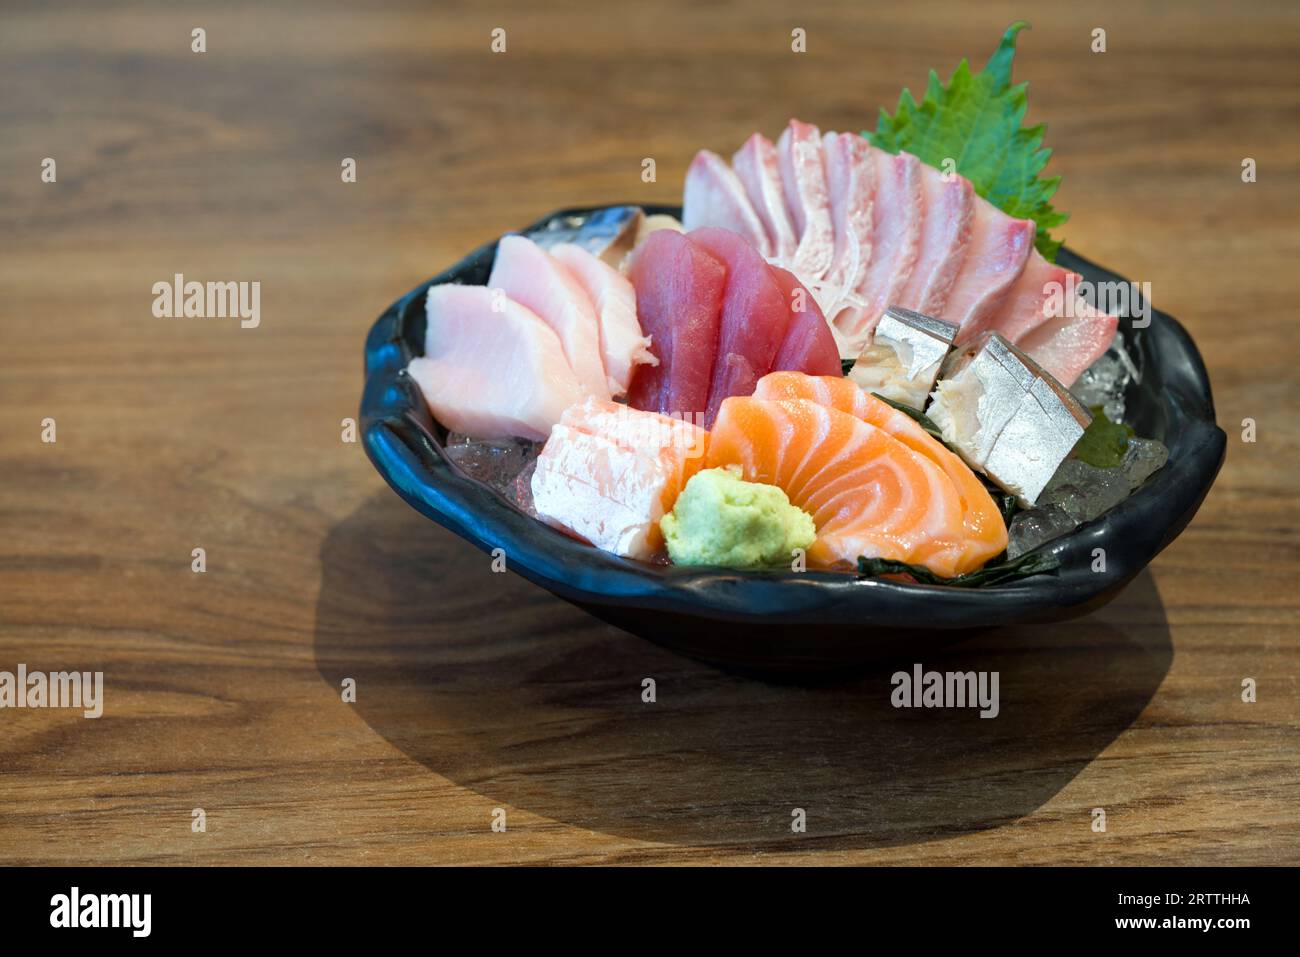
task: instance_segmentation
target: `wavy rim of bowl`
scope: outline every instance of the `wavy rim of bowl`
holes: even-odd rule
[[[1208,492],[1225,456],[1227,435],[1216,425],[1210,384],[1203,360],[1185,329],[1169,315],[1154,309],[1137,347],[1145,355],[1144,375],[1157,375],[1169,462],[1133,494],[1097,519],[1037,549],[1060,559],[1059,571],[983,588],[913,584],[828,571],[740,571],[653,565],[621,558],[579,542],[528,515],[487,485],[467,476],[445,456],[440,432],[416,386],[404,371],[424,333],[423,295],[430,286],[481,274],[485,282],[498,239],[491,241],[398,299],[376,320],[367,339],[361,421],[366,454],[391,487],[415,509],[488,553],[502,548],[509,569],[571,601],[586,604],[655,609],[734,622],[864,624],[958,628],[1032,621],[1064,608],[1086,608],[1123,587],[1184,529]],[[1094,281],[1124,282],[1119,276],[1063,248],[1056,261]],[[563,208],[518,231],[529,234],[560,218],[582,217],[611,206]],[[646,212],[680,216],[680,206],[640,204]],[[1094,548],[1106,548],[1103,571],[1094,571]],[[1121,316],[1121,327],[1131,343],[1135,331],[1129,318]]]

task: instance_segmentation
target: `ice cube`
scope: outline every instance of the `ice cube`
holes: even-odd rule
[[[1013,518],[1008,531],[1009,540],[1007,548],[1007,559],[1015,559],[1027,552],[1072,531],[1078,524],[1073,517],[1058,505],[1052,504],[1020,511]]]
[[[444,447],[448,458],[471,478],[484,483],[507,496],[515,481],[526,466],[540,455],[541,443],[516,438],[494,439],[480,439],[451,432]]]
[[[1108,350],[1082,373],[1071,389],[1074,396],[1087,408],[1102,406],[1108,419],[1114,422],[1122,421],[1125,410],[1125,391],[1128,385],[1137,378],[1135,366],[1125,350],[1121,338],[1117,336]]]
[[[506,498],[534,519],[540,519],[534,504],[532,490],[532,477],[537,467],[537,457],[530,460],[505,492]]]
[[[1057,505],[1079,523],[1090,521],[1124,500],[1130,493],[1129,483],[1121,468],[1099,468],[1074,458],[1068,458],[1060,466],[1038,499],[1038,505]]]
[[[1160,441],[1130,437],[1120,468],[1128,482],[1131,490],[1135,490],[1151,475],[1165,465],[1168,458],[1168,450]]]

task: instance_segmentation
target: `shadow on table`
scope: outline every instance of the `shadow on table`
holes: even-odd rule
[[[1137,717],[1162,681],[1173,656],[1163,607],[1150,572],[1143,573],[1114,603],[1080,622],[1007,629],[942,649],[919,646],[914,656],[836,685],[800,688],[731,675],[681,657],[602,623],[515,575],[492,573],[488,557],[418,516],[386,489],[334,528],[323,544],[314,651],[321,676],[334,688],[347,676],[357,680],[356,710],[375,731],[431,770],[483,796],[485,828],[493,807],[502,806],[604,833],[675,844],[726,842],[789,849],[905,844],[991,828],[1031,813],[1052,797]],[[1000,672],[1000,715],[982,720],[975,710],[893,708],[889,675],[917,661],[927,669]],[[796,836],[789,827],[793,808],[806,809],[809,833]],[[656,679],[657,703],[642,703],[644,678]],[[1080,827],[1087,827],[1089,807],[1079,807]]]

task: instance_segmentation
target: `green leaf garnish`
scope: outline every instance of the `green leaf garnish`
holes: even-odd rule
[[[972,73],[966,59],[962,59],[945,87],[932,69],[924,98],[919,105],[907,88],[903,90],[893,117],[882,108],[875,133],[864,133],[873,145],[895,154],[903,149],[940,170],[946,158],[955,161],[956,172],[970,180],[977,193],[1012,217],[1033,220],[1037,224],[1036,247],[1047,260],[1054,261],[1060,243],[1047,232],[1065,222],[1069,215],[1055,210],[1049,201],[1059,186],[1060,177],[1039,177],[1052,152],[1042,146],[1045,125],[1022,126],[1027,104],[1026,83],[1010,84],[1017,34],[1029,24],[1017,20],[1007,30],[982,72]]]
[[[920,584],[941,585],[955,587],[979,587],[1002,583],[1044,573],[1054,573],[1060,566],[1060,560],[1054,556],[1036,552],[1029,552],[1014,560],[986,566],[978,570],[952,578],[942,578],[923,566],[913,565],[889,559],[858,557],[858,573],[860,577],[874,577],[891,574],[908,574]]]
[[[1091,410],[1093,419],[1073,449],[1073,456],[1096,468],[1114,468],[1121,465],[1129,440],[1134,434],[1134,430],[1125,424],[1112,422],[1106,417],[1103,406],[1093,406]]]

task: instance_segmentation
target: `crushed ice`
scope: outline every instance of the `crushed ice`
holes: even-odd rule
[[[449,434],[444,447],[447,457],[469,477],[487,485],[527,513],[536,518],[531,493],[531,475],[544,443],[520,439],[481,439],[453,432]]]

